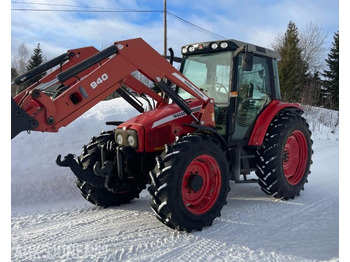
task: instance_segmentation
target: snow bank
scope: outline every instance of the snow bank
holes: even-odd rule
[[[12,208],[11,227],[12,261],[34,260],[61,261],[235,261],[339,261],[339,129],[337,112],[323,109],[310,108],[305,115],[313,133],[314,149],[312,172],[301,196],[291,201],[280,201],[263,194],[257,184],[235,184],[231,182],[231,189],[221,217],[215,220],[213,226],[202,231],[189,234],[173,231],[159,222],[149,208],[149,197],[147,191],[143,191],[140,199],[135,201],[130,205],[107,209],[96,208],[81,198],[79,192],[75,187],[75,179],[69,168],[58,167],[55,163],[56,156],[71,153],[79,155],[82,145],[88,143],[91,136],[112,128],[104,125],[106,121],[125,120],[134,116],[138,113],[120,98],[102,102],[67,127],[63,128],[56,134],[31,132],[31,134],[21,133],[11,141],[11,172]]]
[[[69,153],[80,155],[82,146],[88,143],[93,135],[98,135],[104,130],[109,130],[114,128],[111,126],[106,126],[104,122],[115,120],[124,121],[137,114],[138,112],[122,99],[113,99],[115,100],[102,101],[92,109],[88,111],[68,126],[60,129],[58,133],[50,133],[32,132],[28,135],[25,131],[21,133],[11,141],[11,185],[12,197],[11,199],[12,207],[21,206],[26,206],[30,204],[41,204],[71,199],[75,198],[79,195],[78,191],[75,187],[75,179],[69,168],[63,168],[56,165],[55,160],[60,153],[63,157]]]
[[[331,110],[328,109],[309,106],[303,106],[305,112],[303,115],[307,120],[310,126],[310,131],[311,129],[313,139],[323,139],[337,141],[339,140],[339,111]]]

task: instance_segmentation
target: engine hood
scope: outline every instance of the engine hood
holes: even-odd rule
[[[183,124],[188,124],[193,123],[193,118],[185,113],[177,104],[173,103],[171,104],[164,104],[153,110],[141,114],[126,121],[117,127],[118,130],[123,129],[124,131],[131,130],[136,130],[138,134],[138,146],[137,151],[150,152],[158,151],[164,149],[165,144],[170,144],[174,142],[176,137],[186,134],[193,131],[193,128]],[[196,117],[203,106],[200,100],[186,100],[187,103]]]

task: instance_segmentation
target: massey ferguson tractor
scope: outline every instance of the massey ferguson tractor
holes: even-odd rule
[[[107,122],[111,129],[93,137],[88,144],[84,145],[80,156],[69,154],[63,158],[59,155],[55,161],[59,166],[69,167],[77,178],[76,184],[83,197],[93,204],[105,207],[128,203],[139,196],[140,192],[147,187],[151,197],[150,205],[159,220],[170,228],[190,232],[211,225],[220,214],[230,190],[230,180],[237,183],[258,182],[263,192],[276,198],[287,200],[299,195],[307,180],[311,164],[312,148],[311,131],[302,115],[303,111],[299,104],[281,102],[277,62],[281,58],[277,52],[258,46],[234,40],[216,41],[191,44],[182,47],[182,58],[175,58],[172,51],[168,61],[141,39],[137,38],[118,42],[99,52],[93,47],[73,49],[14,79],[13,84],[19,85],[47,71],[51,72],[13,98],[11,104],[12,138],[22,131],[57,132],[61,127],[66,126],[115,91],[141,114],[124,122],[116,120]],[[152,88],[135,78],[135,71],[153,82]],[[172,64],[173,60],[182,63],[179,72]],[[254,170],[258,180],[246,177]],[[162,92],[154,92],[156,86]]]

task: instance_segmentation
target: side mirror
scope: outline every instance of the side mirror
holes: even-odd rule
[[[251,53],[245,52],[242,57],[242,71],[252,71],[253,63],[253,54]]]

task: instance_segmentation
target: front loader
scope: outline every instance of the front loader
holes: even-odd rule
[[[11,104],[12,138],[22,131],[28,130],[47,132],[56,132],[76,119],[110,94],[116,92],[141,114],[124,122],[117,120],[105,123],[114,127],[93,137],[84,147],[79,157],[69,154],[63,158],[59,155],[55,162],[60,166],[69,167],[77,178],[76,184],[84,198],[93,204],[106,207],[128,203],[139,196],[140,192],[147,187],[151,197],[151,208],[161,222],[172,228],[189,232],[211,225],[226,203],[226,198],[230,188],[230,180],[239,183],[257,182],[265,193],[276,198],[292,199],[303,190],[310,170],[312,151],[311,133],[305,120],[302,116],[303,111],[299,104],[281,102],[277,65],[280,55],[276,52],[265,48],[235,40],[205,42],[182,46],[181,70],[176,69],[144,41],[139,38],[117,42],[100,52],[92,47],[71,50],[15,79],[13,84],[20,84],[50,69],[50,73],[14,97]],[[157,93],[133,76],[136,71],[151,81],[161,92]],[[250,172],[255,172],[259,179],[248,179]]]

